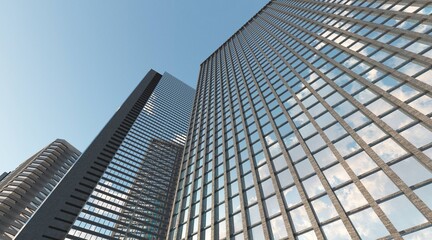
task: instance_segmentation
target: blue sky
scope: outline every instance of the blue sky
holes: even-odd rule
[[[173,1],[139,0],[122,1],[100,0],[55,1],[51,0],[31,1],[12,1],[0,0],[0,151],[0,172],[13,170],[17,165],[57,138],[64,138],[83,152],[117,109],[151,67],[162,73],[166,71],[195,88],[200,63],[205,59],[266,4],[266,0]]]

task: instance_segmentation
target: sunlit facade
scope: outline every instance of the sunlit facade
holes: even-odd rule
[[[194,95],[194,89],[167,73],[161,74],[151,70],[130,95],[82,155],[57,187],[20,233],[18,239],[162,239],[166,237],[182,155],[187,134]]]
[[[432,239],[432,119],[432,4],[428,1],[272,1],[202,63],[189,133],[180,174],[168,238],[177,239]]]
[[[13,239],[16,235],[37,210],[47,197],[62,179],[82,153],[64,139],[57,139],[36,153],[31,157],[18,166],[15,170],[11,172],[0,181],[0,239],[5,240]]]

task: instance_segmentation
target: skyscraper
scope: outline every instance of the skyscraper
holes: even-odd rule
[[[352,1],[276,0],[270,2],[256,15],[201,64],[194,109],[180,174],[168,239],[432,239],[432,119],[432,4],[428,1]]]
[[[167,73],[162,75],[151,70],[127,99],[77,161],[61,182],[18,235],[17,239],[156,239],[165,238],[169,220],[185,140],[193,101],[193,89]]]
[[[22,228],[61,180],[78,158],[81,153],[74,147],[66,141],[61,139],[57,139],[25,161],[13,171],[6,175],[0,183],[0,239],[13,239],[17,232]]]

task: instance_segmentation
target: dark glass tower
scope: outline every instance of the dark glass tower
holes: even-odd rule
[[[167,231],[172,204],[193,101],[194,93],[193,89],[167,73],[161,75],[152,69],[127,99],[78,160],[62,181],[19,234],[17,239],[159,239],[165,238]]]
[[[74,147],[66,141],[61,139],[57,139],[18,166],[15,170],[6,175],[0,183],[0,239],[14,239],[15,236],[31,217],[76,161],[81,153]]]
[[[168,239],[432,239],[432,119],[432,5],[430,1],[334,0],[320,1],[306,0],[275,1],[269,3],[206,60],[202,62],[191,125],[182,164]]]

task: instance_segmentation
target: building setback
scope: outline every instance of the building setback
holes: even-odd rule
[[[56,186],[78,158],[81,153],[74,147],[66,141],[61,139],[57,139],[31,157],[20,165],[13,171],[7,174],[0,183],[0,239],[13,239],[16,234],[32,216],[33,214]]]
[[[269,3],[206,60],[201,65],[196,96],[172,214],[168,239],[432,239],[432,131],[432,15],[432,4],[428,1],[350,1],[276,0]]]
[[[126,100],[99,134],[84,152],[62,181],[19,234],[16,239],[158,239],[165,238],[168,227],[170,214],[183,150],[193,101],[193,89],[167,73],[162,75],[151,70]]]

